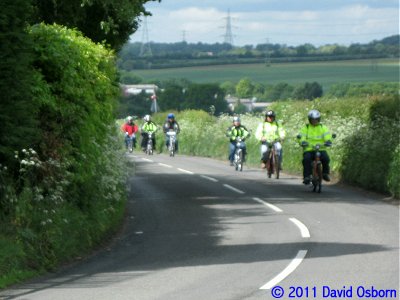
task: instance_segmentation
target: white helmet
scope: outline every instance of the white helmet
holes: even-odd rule
[[[145,115],[143,119],[145,120],[143,121],[149,122],[151,119],[150,115]]]
[[[132,121],[133,119],[133,117],[131,116],[129,116],[125,119],[128,121]]]
[[[320,121],[321,116],[319,111],[317,110],[311,110],[308,114],[308,119],[311,120],[316,120]]]
[[[239,122],[240,124],[241,121],[239,116],[234,116],[233,118],[233,122]]]

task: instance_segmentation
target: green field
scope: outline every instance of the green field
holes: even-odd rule
[[[184,78],[197,83],[209,83],[229,81],[236,82],[243,78],[248,77],[254,82],[266,84],[276,84],[282,82],[293,84],[316,81],[321,84],[325,89],[334,84],[349,82],[399,82],[399,61],[395,59],[375,59],[373,60],[361,60],[345,61],[323,62],[289,63],[272,64],[268,67],[262,64],[227,65],[165,69],[143,70],[135,70],[134,74],[138,75],[148,82],[154,80],[163,80],[175,78]]]

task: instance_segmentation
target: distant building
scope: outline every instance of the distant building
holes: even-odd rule
[[[150,94],[155,95],[156,93],[159,89],[157,85],[153,84],[142,84],[128,85],[122,84],[121,87],[124,93],[124,95],[136,95],[141,93],[144,92],[147,94]]]
[[[244,98],[240,99],[238,97],[234,97],[229,95],[224,99],[226,100],[231,111],[234,111],[235,107],[239,103],[245,106],[248,112],[251,112],[255,110],[264,110],[269,106],[272,104],[269,102],[256,102],[254,98],[252,99],[248,99]]]

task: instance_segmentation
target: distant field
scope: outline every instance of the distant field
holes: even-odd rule
[[[276,84],[282,82],[286,82],[292,84],[317,81],[326,89],[333,84],[347,82],[399,82],[399,61],[395,59],[376,59],[374,60],[361,60],[345,61],[323,62],[289,63],[273,64],[268,67],[263,64],[228,65],[216,66],[194,67],[166,69],[144,70],[137,70],[133,72],[147,81],[154,79],[161,80],[176,78],[184,78],[194,82],[201,83],[221,82],[228,81],[236,82],[245,77],[249,77],[252,81],[267,84]]]

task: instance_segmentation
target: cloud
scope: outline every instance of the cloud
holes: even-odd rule
[[[234,43],[237,45],[265,43],[267,37],[271,43],[282,43],[290,45],[297,45],[307,43],[318,45],[337,43],[342,44],[349,44],[353,42],[363,43],[398,33],[398,27],[399,21],[398,10],[391,7],[373,7],[369,5],[356,4],[316,9],[257,9],[253,7],[253,11],[231,11],[232,30],[234,37]],[[149,39],[158,42],[175,42],[182,41],[184,32],[187,41],[193,43],[200,42],[209,43],[222,42],[225,31],[227,12],[218,8],[209,6],[195,6],[195,1],[189,1],[194,5],[172,10],[157,7],[152,10],[153,16],[149,20]],[[141,35],[137,33],[131,40],[141,41]],[[328,1],[331,7],[335,1]],[[256,2],[261,0],[251,0]],[[356,1],[348,1],[352,3]]]

